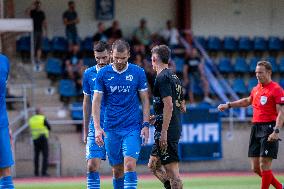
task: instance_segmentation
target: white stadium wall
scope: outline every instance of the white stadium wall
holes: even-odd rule
[[[278,36],[283,36],[284,32],[284,1],[282,0],[210,0],[192,0],[192,26],[193,32],[197,35],[201,35],[205,36],[212,35],[216,35],[221,37],[227,35],[238,36],[242,35],[255,36],[269,36],[273,35]]]
[[[175,18],[176,9],[175,8],[175,0],[154,0],[156,1],[148,0],[115,0],[115,19],[119,21],[125,37],[129,37],[135,27],[137,27],[141,18],[146,18],[151,32],[156,32],[165,27],[166,20]],[[67,8],[67,4],[69,0],[41,0],[42,4],[42,9],[45,11],[48,23],[48,33],[49,37],[57,35],[65,35],[64,31],[64,27],[62,19],[62,14]],[[79,16],[80,22],[78,25],[79,36],[83,37],[93,35],[96,31],[98,22],[95,18],[95,0],[75,0],[77,12]],[[32,1],[30,0],[25,1],[21,0],[14,0],[15,4],[15,16],[18,18],[26,17],[24,13],[25,9],[30,5]],[[105,22],[106,27],[110,27],[112,20]]]

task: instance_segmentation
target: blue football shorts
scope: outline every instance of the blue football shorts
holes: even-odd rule
[[[86,151],[86,160],[97,158],[104,160],[106,160],[106,151],[105,146],[100,147],[96,144],[95,139],[95,138],[94,134],[90,134],[90,132],[87,138]]]
[[[11,167],[14,163],[13,157],[12,154],[11,145],[10,141],[9,128],[7,127],[0,127],[0,168],[4,168]]]
[[[121,164],[124,162],[124,157],[131,157],[137,160],[138,160],[141,148],[141,143],[142,141],[140,136],[141,132],[140,128],[139,130],[125,131],[111,131],[105,132],[106,134],[105,142],[105,146],[109,160],[110,165],[112,166],[116,165]]]

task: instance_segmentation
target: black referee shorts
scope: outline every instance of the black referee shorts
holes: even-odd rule
[[[250,141],[249,144],[248,157],[269,157],[275,159],[277,159],[278,150],[279,142],[277,141],[272,142],[268,142],[268,138],[271,133],[273,133],[273,129],[275,125],[275,121],[271,123],[258,123],[253,125],[251,129]]]

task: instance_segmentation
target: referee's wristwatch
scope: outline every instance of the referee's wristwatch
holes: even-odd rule
[[[226,106],[227,104],[229,109],[233,106],[231,106],[231,102],[226,102]]]
[[[275,133],[280,133],[280,132],[279,128],[276,127],[273,129]]]

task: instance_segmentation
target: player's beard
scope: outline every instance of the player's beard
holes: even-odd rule
[[[122,71],[126,66],[127,63],[115,63],[115,67],[118,71]]]

